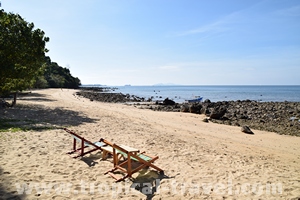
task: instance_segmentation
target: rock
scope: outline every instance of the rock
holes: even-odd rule
[[[210,118],[213,119],[219,119],[223,117],[226,112],[226,109],[224,108],[214,108],[211,114],[210,113]]]
[[[190,113],[195,113],[199,114],[202,108],[202,105],[200,104],[192,104],[189,108]]]
[[[182,106],[181,104],[181,108],[180,111],[183,112],[189,112],[189,106],[187,104],[183,104]]]
[[[241,131],[247,134],[254,134],[248,126],[242,126]]]
[[[209,114],[209,110],[206,108],[202,107],[200,111],[200,114],[206,114],[204,115]]]
[[[165,105],[175,105],[175,102],[174,101],[167,98],[163,101],[164,106]]]
[[[210,121],[206,118],[205,118],[201,121],[208,123]]]

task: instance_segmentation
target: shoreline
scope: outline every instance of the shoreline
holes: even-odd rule
[[[283,102],[287,101],[292,102],[300,102],[300,86],[257,86],[203,86],[198,86],[130,86],[132,87],[121,86],[117,88],[111,88],[113,93],[120,93],[133,95],[147,99],[162,101],[164,99],[168,98],[178,103],[184,103],[188,99],[192,99],[196,96],[200,96],[204,98],[203,100],[208,99],[213,102],[224,101],[251,100],[262,102]]]
[[[31,95],[18,99],[17,107],[4,110],[0,110],[2,118],[13,119],[16,126],[28,125],[33,127],[44,126],[50,128],[38,130],[33,128],[26,131],[9,132],[0,132],[0,167],[0,193],[3,198],[28,199],[60,199],[73,198],[84,199],[88,198],[103,199],[117,198],[122,199],[202,199],[206,198],[215,199],[299,199],[300,175],[300,154],[299,150],[300,138],[263,131],[255,130],[255,135],[248,135],[241,132],[239,127],[203,122],[206,116],[198,114],[178,112],[154,112],[149,109],[139,109],[130,105],[97,102],[75,95],[76,90],[47,89],[35,91]],[[124,144],[160,157],[154,164],[165,170],[166,177],[159,179],[158,191],[147,195],[146,191],[133,189],[130,186],[147,183],[154,183],[159,178],[153,170],[143,170],[134,174],[134,180],[128,180],[115,184],[113,179],[103,173],[113,166],[111,159],[101,161],[101,152],[92,153],[80,159],[72,159],[66,154],[72,147],[72,137],[60,127],[66,127],[91,141],[96,141],[103,138],[118,144]],[[34,189],[28,194],[18,194],[17,184],[35,184],[47,187],[52,185],[48,192]],[[54,186],[60,186],[64,184],[71,184],[69,192],[58,193]],[[85,190],[81,190],[85,182]],[[92,194],[92,185],[95,190]]]
[[[286,135],[300,136],[300,102],[263,102],[246,100],[211,102],[209,100],[199,103],[176,103],[171,101],[171,105],[151,101],[151,99],[146,100],[129,94],[115,93],[108,93],[110,92],[101,93],[88,90],[83,92],[77,92],[76,94],[92,101],[115,103],[127,103],[130,105],[143,109],[150,109],[155,111],[176,112],[189,112],[197,114],[205,114],[210,122],[235,126],[248,126],[253,129],[275,132]],[[223,109],[224,113],[220,114]]]

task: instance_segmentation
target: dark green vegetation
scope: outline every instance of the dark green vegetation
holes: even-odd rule
[[[1,66],[0,75],[0,93],[3,94],[13,91],[23,90],[32,86],[34,79],[42,70],[45,54],[48,50],[44,47],[49,40],[45,35],[43,31],[39,29],[34,29],[34,24],[26,22],[19,14],[7,13],[0,9],[0,68]]]
[[[69,69],[61,67],[56,63],[51,62],[50,58],[45,56],[45,53],[49,51],[46,48],[46,43],[49,42],[49,38],[45,36],[45,33],[39,29],[35,29],[34,24],[26,22],[19,14],[7,13],[0,9],[0,87],[0,96],[4,96],[9,94],[14,93],[14,98],[13,105],[15,104],[16,96],[16,92],[35,87],[39,88],[56,87],[78,88],[80,85],[80,80],[71,76]]]
[[[76,78],[72,76],[69,69],[61,67],[56,63],[51,61],[50,57],[45,57],[45,67],[42,75],[36,77],[35,81],[34,88],[74,88],[78,88],[81,84],[80,80],[76,77]]]

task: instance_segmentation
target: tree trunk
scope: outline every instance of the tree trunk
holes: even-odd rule
[[[12,105],[12,107],[16,105],[17,96],[17,92],[13,93],[14,97],[13,101],[11,107]]]

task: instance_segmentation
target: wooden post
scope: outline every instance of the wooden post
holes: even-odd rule
[[[76,139],[74,137],[73,146],[73,151],[77,150],[76,149]]]
[[[132,174],[131,169],[132,171],[131,166],[131,154],[129,151],[127,155],[128,163],[128,175],[130,178]]]
[[[84,153],[84,138],[82,138],[81,142],[82,140],[81,145],[81,157]]]
[[[113,157],[114,167],[116,167],[117,163],[117,156],[115,148],[113,148]]]

